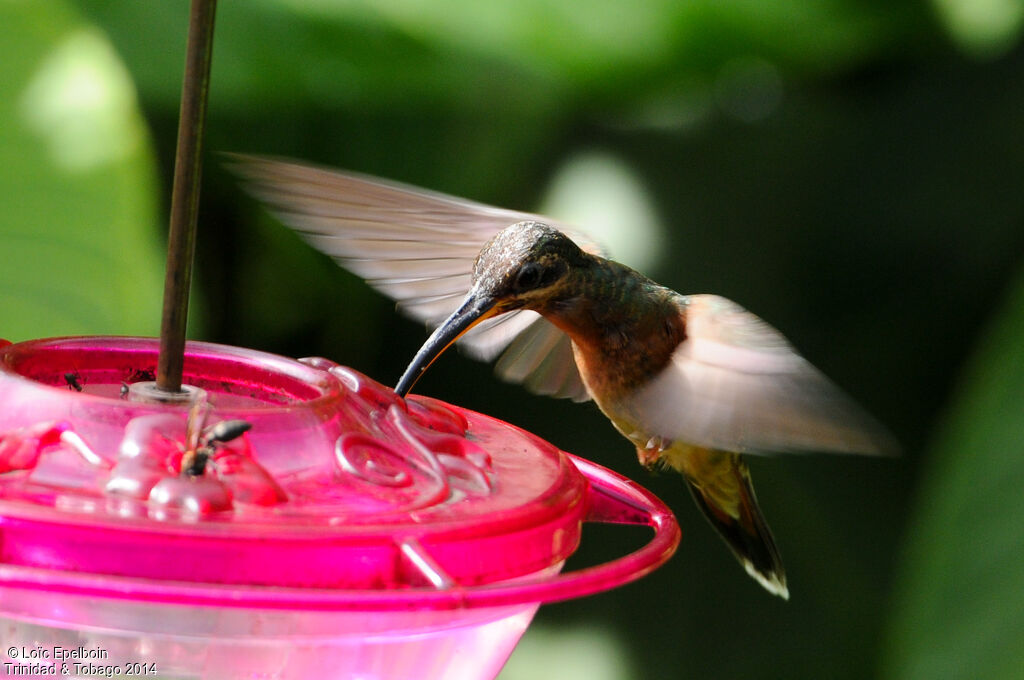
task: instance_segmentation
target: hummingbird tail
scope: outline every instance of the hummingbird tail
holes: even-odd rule
[[[697,505],[750,575],[771,593],[788,600],[789,596],[784,568],[771,532],[758,506],[747,466],[737,455],[731,455],[731,479],[724,485],[732,490],[739,489],[738,499],[727,506],[734,508],[734,512],[729,512],[723,504],[716,501],[716,491],[723,490],[711,488],[684,473],[688,486]]]

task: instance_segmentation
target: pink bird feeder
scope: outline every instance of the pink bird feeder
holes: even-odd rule
[[[483,415],[419,396],[404,400],[368,377],[324,359],[293,360],[252,350],[189,342],[184,361],[185,404],[153,403],[150,390],[159,347],[153,338],[81,337],[29,341],[0,347],[0,662],[38,666],[39,674],[95,677],[100,666],[138,677],[406,680],[495,677],[541,603],[589,595],[638,579],[667,561],[679,542],[679,529],[668,509],[649,492],[609,470],[563,452],[525,431]],[[637,524],[654,529],[648,544],[613,561],[567,573],[561,567],[578,546],[585,522]]]

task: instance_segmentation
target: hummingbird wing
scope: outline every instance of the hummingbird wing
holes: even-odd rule
[[[570,236],[583,250],[603,255],[602,248],[579,230],[538,215],[499,208],[364,175],[336,171],[264,157],[230,154],[231,166],[245,180],[247,189],[260,200],[285,224],[297,231],[306,241],[364,279],[374,288],[396,300],[401,311],[434,327],[454,311],[470,289],[472,266],[482,247],[499,231],[522,220],[542,221]],[[459,345],[475,358],[488,361],[502,354],[495,370],[502,379],[522,383],[534,392],[583,401],[591,398],[575,366],[569,337],[534,311],[521,310],[483,321],[460,338]]]
[[[714,449],[744,453],[812,451],[875,454],[895,453],[899,448],[889,433],[797,352],[780,332],[732,301],[713,295],[684,296],[687,338],[677,347],[668,366],[629,400],[632,419],[645,435]]]

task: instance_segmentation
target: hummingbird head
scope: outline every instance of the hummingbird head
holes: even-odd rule
[[[571,240],[561,232],[545,224],[532,221],[523,221],[508,227],[497,234],[482,248],[474,264],[472,275],[472,288],[468,297],[488,298],[494,302],[493,315],[519,308],[540,310],[547,304],[565,294],[570,280],[569,273],[585,265],[588,256]]]
[[[518,309],[543,310],[564,300],[572,295],[572,274],[585,267],[590,257],[563,233],[547,225],[533,221],[524,221],[507,227],[494,236],[481,250],[473,266],[470,290],[459,306],[431,335],[405,371],[394,391],[403,397],[419,377],[441,353],[475,325],[488,318]]]

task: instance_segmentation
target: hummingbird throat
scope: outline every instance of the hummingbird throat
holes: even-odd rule
[[[599,404],[625,395],[640,387],[668,366],[677,347],[686,338],[685,309],[681,296],[671,290],[658,285],[633,270],[614,262],[604,260],[581,281],[574,282],[579,293],[541,312],[572,339],[577,366],[586,385]]]

